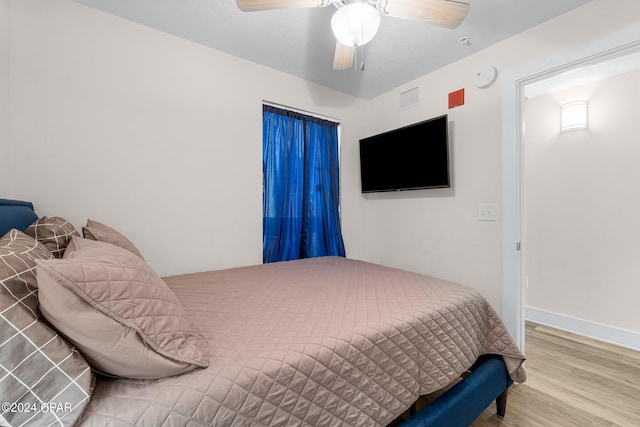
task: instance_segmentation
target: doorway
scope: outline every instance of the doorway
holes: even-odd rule
[[[525,317],[526,237],[524,231],[525,220],[524,209],[524,158],[523,154],[524,136],[524,105],[527,86],[540,83],[555,77],[569,75],[573,72],[611,60],[640,52],[640,26],[635,26],[595,42],[506,73],[503,78],[503,94],[502,107],[503,125],[502,148],[502,208],[503,228],[502,232],[503,274],[503,297],[502,316],[506,326],[518,346],[524,351],[525,345]]]

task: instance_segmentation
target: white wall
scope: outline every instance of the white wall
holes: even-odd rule
[[[9,129],[9,104],[10,82],[9,75],[10,71],[9,64],[10,30],[9,26],[10,18],[10,0],[0,0],[0,198],[5,194],[9,186],[8,179],[8,169],[6,166],[9,162],[9,140],[10,136]]]
[[[535,309],[640,333],[640,314],[635,305],[640,299],[638,280],[640,273],[640,224],[637,213],[640,208],[640,193],[637,186],[640,181],[640,147],[637,136],[637,113],[640,109],[640,70],[527,100],[526,107],[525,160],[527,258],[526,262],[529,287],[527,291],[527,305]],[[588,130],[560,133],[560,105],[575,100],[587,100],[589,104],[589,126]]]
[[[267,100],[341,119],[343,140],[350,141],[359,133],[360,122],[354,119],[360,100],[229,55],[66,0],[21,0],[12,2],[11,59],[11,92],[12,157],[23,161],[13,169],[29,171],[9,191],[12,197],[34,201],[38,214],[64,216],[80,228],[88,218],[101,221],[123,232],[135,243],[152,266],[162,275],[262,263],[262,101]],[[346,250],[358,254],[358,216],[354,214],[354,171],[346,170],[343,189]],[[346,165],[358,164],[348,147],[342,152]]]
[[[66,0],[13,0],[11,18],[11,108],[12,157],[30,160],[30,175],[11,189],[9,196],[34,200],[40,214],[66,216],[79,227],[88,216],[108,223],[128,234],[161,275],[261,262],[261,139],[260,106],[263,99],[339,118],[342,123],[342,204],[343,228],[348,255],[467,283],[482,292],[496,308],[501,307],[501,222],[476,222],[478,203],[495,202],[500,210],[501,83],[484,90],[473,88],[474,71],[491,64],[501,71],[528,63],[599,38],[640,21],[640,1],[617,0],[615,9],[609,0],[598,0],[370,101],[360,100],[109,15]],[[357,139],[448,112],[452,123],[453,188],[399,195],[362,197],[360,189]],[[421,106],[398,112],[398,93],[415,86],[420,87]],[[466,105],[447,111],[447,93],[465,87]]]
[[[501,218],[494,222],[477,222],[477,207],[478,203],[497,203],[498,213],[501,209],[501,88],[499,81],[488,89],[476,89],[473,84],[474,72],[490,64],[502,72],[541,60],[603,37],[640,22],[640,2],[632,0],[616,0],[614,8],[611,1],[596,0],[580,8],[547,22],[372,100],[368,106],[370,120],[367,130],[372,134],[448,112],[452,126],[451,139],[453,158],[453,188],[449,190],[423,190],[414,194],[386,195],[369,198],[366,203],[367,257],[374,261],[422,272],[469,284],[483,293],[496,309],[502,307]],[[421,106],[405,111],[398,111],[398,96],[403,90],[418,86],[420,91]],[[465,105],[451,110],[447,109],[448,93],[465,87]]]

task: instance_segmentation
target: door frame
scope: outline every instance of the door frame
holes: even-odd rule
[[[521,350],[525,348],[525,318],[526,296],[525,286],[526,276],[526,247],[524,203],[525,199],[524,180],[524,128],[525,124],[524,109],[526,85],[539,82],[584,67],[597,64],[633,53],[640,52],[640,24],[611,35],[537,62],[503,73],[502,107],[502,264],[502,317],[507,329]]]

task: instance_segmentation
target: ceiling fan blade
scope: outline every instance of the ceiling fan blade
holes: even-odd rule
[[[378,5],[378,9],[381,14],[405,19],[422,21],[449,28],[456,28],[462,23],[469,13],[470,5],[467,3],[450,0],[381,0]]]
[[[258,11],[278,9],[300,8],[317,7],[323,7],[327,6],[332,2],[329,0],[235,0],[239,9],[246,12],[253,11]]]
[[[343,70],[351,67],[353,63],[355,51],[355,46],[348,46],[336,41],[336,47],[334,56],[333,69],[336,70]]]

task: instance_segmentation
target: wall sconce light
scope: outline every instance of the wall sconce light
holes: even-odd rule
[[[563,132],[585,129],[587,128],[587,114],[588,106],[587,101],[575,101],[562,105],[562,113],[561,128]]]

